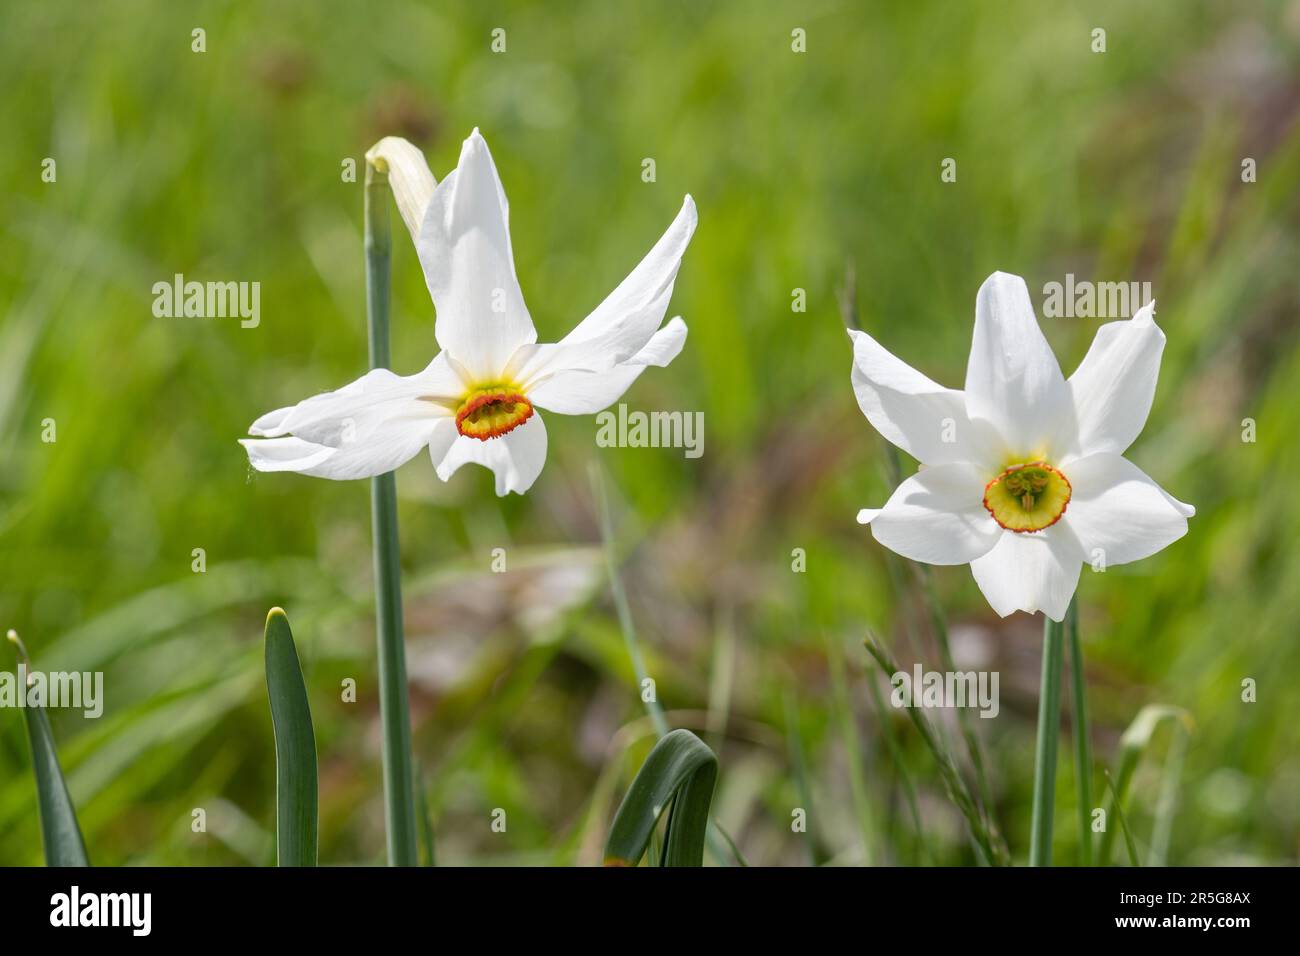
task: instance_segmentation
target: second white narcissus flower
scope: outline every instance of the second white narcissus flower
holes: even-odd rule
[[[1024,280],[997,272],[981,285],[964,392],[942,387],[894,356],[864,332],[853,330],[854,358],[852,381],[862,412],[884,437],[921,462],[921,470],[901,484],[881,509],[865,509],[857,516],[884,546],[912,560],[939,565],[969,564],[979,587],[997,614],[1042,611],[1055,621],[1063,620],[1083,564],[1117,565],[1148,557],[1183,536],[1196,509],[1173,498],[1122,454],[1140,433],[1152,404],[1165,337],[1154,321],[1154,302],[1129,319],[1102,325],[1078,369],[1066,380],[1036,320]]]
[[[399,209],[412,234],[436,311],[435,336],[441,351],[423,371],[406,377],[378,368],[342,388],[266,414],[249,427],[254,439],[240,440],[258,471],[288,471],[335,479],[366,478],[389,472],[427,448],[439,477],[445,481],[464,464],[477,463],[493,471],[497,495],[526,492],[541,472],[548,448],[540,409],[571,415],[597,413],[617,400],[647,366],[667,366],[682,349],[688,329],[679,316],[661,327],[681,260],[698,220],[690,195],[672,224],[632,273],[559,343],[540,344],[515,274],[505,193],[485,141],[476,129],[463,145],[457,167],[436,187],[418,150],[401,140],[383,140],[378,157],[387,166]]]

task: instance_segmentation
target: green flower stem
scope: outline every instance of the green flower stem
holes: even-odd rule
[[[1090,746],[1090,732],[1086,698],[1086,685],[1079,636],[1077,599],[1072,599],[1067,615],[1066,624],[1070,648],[1069,653],[1071,676],[1075,754],[1075,770],[1078,800],[1078,816],[1080,831],[1080,863],[1084,866],[1092,866],[1092,845],[1091,822],[1092,800],[1092,762]]]
[[[416,819],[401,594],[399,542],[396,508],[395,475],[390,472],[372,479],[372,518],[376,588],[376,612],[388,863],[393,866],[418,866]],[[365,194],[365,244],[370,363],[372,368],[387,368],[390,363],[389,326],[390,296],[390,191],[387,175],[367,165]]]
[[[1063,625],[1045,616],[1044,641],[1035,759],[1035,770],[1032,812],[1030,866],[1050,866],[1052,862],[1052,840],[1060,703],[1060,692],[1063,648]]]

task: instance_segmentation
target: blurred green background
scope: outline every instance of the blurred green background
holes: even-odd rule
[[[752,864],[975,862],[931,757],[861,647],[872,627],[905,665],[941,666],[914,569],[892,561],[853,517],[888,494],[885,446],[856,409],[839,299],[852,288],[861,325],[897,354],[943,383],[961,386],[978,284],[995,269],[1025,275],[1037,303],[1051,280],[1152,281],[1168,343],[1154,410],[1130,457],[1198,512],[1187,537],[1146,562],[1082,575],[1079,594],[1097,762],[1113,767],[1120,733],[1149,702],[1184,707],[1195,721],[1179,774],[1171,729],[1156,734],[1135,775],[1126,813],[1142,858],[1150,861],[1162,797],[1170,863],[1281,863],[1300,857],[1300,674],[1297,455],[1300,3],[650,3],[1,3],[0,11],[0,553],[0,624],[24,635],[39,669],[105,671],[105,716],[51,715],[93,863],[271,864],[275,760],[262,668],[262,618],[273,603],[288,609],[304,660],[321,757],[321,861],[378,863],[383,847],[367,483],[253,474],[235,441],[260,413],[350,381],[366,369],[360,186],[340,174],[383,134],[416,140],[441,179],[475,125],[489,140],[510,200],[518,274],[543,341],[558,339],[629,272],[692,192],[701,216],[670,307],[690,324],[688,346],[671,368],[648,372],[625,397],[631,408],[704,411],[706,451],[597,448],[594,419],[549,415],[550,461],[528,496],[497,500],[489,473],[468,467],[443,486],[422,454],[398,478],[415,749],[445,864],[596,863],[613,808],[652,740],[604,576],[589,465],[605,472],[639,639],[671,722],[704,736],[722,761],[715,814]],[[994,815],[1018,860],[1026,855],[1041,619],[995,617],[961,567],[935,571],[959,664],[1001,672],[1001,715],[974,723],[987,751]],[[21,715],[0,710],[0,864],[41,861],[34,783]],[[152,317],[152,284],[179,273],[196,280],[261,281],[261,322]],[[404,231],[394,238],[394,368],[408,375],[434,355],[433,310]],[[1057,800],[1057,861],[1078,859],[1068,694]],[[1087,349],[1099,319],[1043,319],[1067,375]],[[809,833],[791,832],[793,808],[807,810]],[[944,157],[957,160],[957,183],[939,181]],[[490,572],[496,547],[507,549],[508,573]],[[1242,183],[1242,159],[1256,160],[1259,181]],[[506,53],[490,52],[492,29],[506,30]],[[1243,678],[1258,681],[1257,702],[1241,701]],[[1107,30],[1105,54],[1091,51],[1093,28]],[[791,51],[793,29],[806,29],[807,53]],[[191,832],[193,809],[206,810],[207,833]],[[791,311],[793,289],[807,290],[807,312]],[[57,182],[41,181],[44,158],[57,160]],[[965,761],[951,714],[944,734]]]

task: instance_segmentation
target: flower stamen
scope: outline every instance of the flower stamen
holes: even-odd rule
[[[1018,533],[1025,533],[1039,531],[1051,526],[1064,514],[1072,495],[1072,486],[1062,472],[1043,461],[1034,461],[1009,466],[986,485],[983,500],[984,506],[1002,528]]]
[[[535,413],[532,404],[522,393],[511,387],[497,385],[477,389],[469,393],[457,409],[455,419],[458,432],[462,435],[484,441],[504,435],[526,422]]]

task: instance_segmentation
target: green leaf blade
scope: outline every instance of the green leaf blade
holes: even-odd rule
[[[88,867],[90,863],[73,804],[58,758],[51,726],[43,706],[23,708],[33,762],[33,770],[36,782],[43,848],[47,867]],[[21,658],[26,662],[27,654],[16,633],[10,630],[8,638],[17,648]]]
[[[635,866],[645,853],[660,815],[672,805],[663,861],[664,866],[701,866],[713,791],[718,770],[717,759],[712,750],[690,731],[679,729],[666,734],[654,747],[629,788],[611,826],[605,849],[605,866]]]
[[[277,846],[279,866],[316,866],[318,856],[318,771],[314,732],[306,688],[287,616],[281,608],[273,608],[268,614],[265,630],[266,677],[275,739],[277,763]]]
[[[60,767],[48,717],[43,707],[29,707],[24,710],[33,758],[39,801],[42,836],[47,866],[62,867],[86,867],[90,865],[77,820],[74,806]]]

